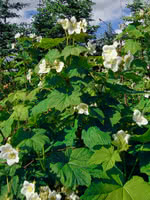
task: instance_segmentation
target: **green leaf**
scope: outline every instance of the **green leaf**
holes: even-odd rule
[[[142,142],[140,143],[145,143],[150,142],[150,128],[142,135],[133,135],[131,138],[132,140]]]
[[[114,151],[114,146],[113,148],[112,146],[108,149],[104,147],[103,146],[100,150],[96,150],[95,153],[94,153],[89,161],[90,164],[102,164],[104,170],[106,170],[106,171],[110,169],[115,166],[115,162],[120,162],[121,160],[120,156],[118,152],[119,151]]]
[[[96,127],[90,127],[88,130],[88,131],[83,130],[82,133],[82,138],[84,142],[85,145],[91,149],[93,149],[94,146],[99,145],[107,145],[111,143],[111,139],[108,133],[106,132],[101,131],[98,127],[94,126]]]
[[[94,183],[87,189],[85,193],[81,198],[83,200],[124,200],[149,200],[150,198],[150,185],[146,182],[143,179],[143,178],[136,176],[135,175],[132,179],[127,182],[126,183],[124,186],[100,182],[98,183]]]
[[[143,36],[143,34],[137,29],[136,28],[136,27],[132,25],[128,25],[125,31],[128,32],[128,36],[135,38],[139,38]]]
[[[49,51],[46,55],[45,57],[47,61],[48,60],[51,64],[55,63],[53,62],[60,57],[60,51],[59,53],[58,49],[51,49],[53,50],[49,50]]]
[[[13,136],[11,140],[13,145],[19,147],[19,148],[22,147],[29,147],[31,149],[35,149],[33,150],[37,152],[42,151],[43,148],[46,143],[50,143],[49,139],[45,134],[46,131],[43,129],[33,129],[32,132],[26,132],[22,129],[19,129],[15,135]]]
[[[110,119],[110,120],[112,124],[112,126],[113,126],[119,122],[121,118],[121,116],[120,112],[116,111]]]
[[[50,108],[54,108],[62,112],[64,109],[72,105],[76,105],[80,103],[80,95],[82,94],[77,91],[73,91],[73,92],[69,94],[69,93],[60,92],[57,90],[53,90],[50,95],[46,99],[42,101],[32,109],[32,114],[35,115],[39,114],[43,112],[45,112]]]
[[[28,118],[28,113],[29,107],[26,107],[22,104],[15,106],[13,108],[14,111],[12,115],[15,120],[24,121],[26,121]]]
[[[1,123],[0,124],[0,129],[2,132],[4,136],[5,138],[6,136],[6,138],[10,136],[12,129],[12,125],[14,121],[14,119],[11,115],[8,120],[6,120]]]
[[[142,49],[141,44],[138,42],[134,40],[130,39],[126,40],[126,42],[124,48],[126,53],[128,53],[129,50],[131,53],[132,54],[134,54],[138,51]]]
[[[53,161],[50,161],[50,167],[51,167],[53,172],[55,172],[60,179],[61,183],[67,187],[74,188],[76,188],[76,186],[81,185],[89,186],[91,182],[91,177],[87,169],[89,166],[88,161],[92,154],[88,149],[84,148],[79,148],[77,149],[71,150],[71,149],[66,151],[64,156],[62,153],[56,153],[52,155],[51,154],[51,159],[53,159]]]
[[[11,181],[12,185],[13,194],[15,194],[16,195],[18,191],[19,181],[19,177],[17,176],[13,176]]]
[[[42,40],[38,45],[38,47],[45,49],[49,49],[54,47],[61,43],[66,39],[64,38],[53,38],[55,39],[49,38],[42,38]]]
[[[88,50],[84,47],[80,46],[73,47],[75,46],[66,46],[62,52],[61,51],[61,56],[64,56],[65,61],[67,57],[71,55],[77,56],[81,55],[79,54]]]

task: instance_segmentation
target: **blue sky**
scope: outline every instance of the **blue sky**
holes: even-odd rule
[[[93,7],[93,19],[96,20],[92,23],[95,25],[99,24],[100,23],[101,27],[98,31],[97,35],[99,35],[99,33],[103,33],[106,29],[107,27],[104,23],[100,22],[102,23],[99,22],[99,18],[100,18],[107,23],[111,22],[114,30],[120,29],[119,28],[119,24],[122,23],[122,19],[121,21],[122,16],[129,15],[129,10],[125,9],[126,5],[128,2],[132,2],[132,0],[93,0],[94,3],[95,1],[95,5]],[[25,22],[30,23],[32,20],[32,16],[37,12],[36,10],[38,6],[37,5],[39,1],[40,0],[11,0],[12,2],[16,2],[29,3],[30,5],[19,11],[18,12],[18,13],[21,17],[17,19],[17,17],[15,20],[15,18],[11,20],[12,23],[16,23]]]

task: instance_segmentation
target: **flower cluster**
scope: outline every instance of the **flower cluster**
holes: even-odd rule
[[[104,60],[104,67],[108,69],[111,69],[113,72],[117,72],[119,68],[119,66],[122,60],[123,59],[119,56],[118,55],[116,48],[116,44],[112,44],[114,45],[104,45],[103,47],[103,51],[102,56]]]
[[[18,163],[19,161],[18,151],[16,149],[12,148],[13,147],[9,144],[7,143],[4,145],[0,146],[0,157],[1,159],[5,159],[7,160],[7,164],[10,166],[14,164],[14,163]]]
[[[139,110],[135,109],[137,110],[134,110],[133,117],[133,121],[135,121],[138,126],[145,125],[149,124],[148,123],[148,121]]]
[[[61,200],[61,195],[54,190],[52,192],[48,186],[44,186],[40,187],[40,191],[39,195],[36,191],[35,193],[35,183],[29,183],[28,181],[24,181],[23,186],[21,190],[21,194],[23,194],[26,198],[28,200]]]
[[[69,36],[70,35],[75,34],[73,33],[79,34],[82,32],[80,31],[86,32],[87,28],[87,23],[86,19],[82,19],[81,21],[77,22],[76,18],[73,16],[70,20],[66,18],[64,19],[58,19],[57,23],[62,25],[63,29],[68,31]]]
[[[57,73],[61,72],[64,67],[64,63],[60,61],[56,60],[54,61],[53,66],[50,67],[49,65],[47,68],[46,61],[44,58],[39,66],[39,72],[38,73],[40,74],[49,73],[51,69],[55,69]]]

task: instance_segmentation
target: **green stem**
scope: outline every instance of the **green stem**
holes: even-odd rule
[[[128,179],[129,181],[135,169],[136,165],[138,161],[138,158],[136,158],[136,160],[129,175]]]

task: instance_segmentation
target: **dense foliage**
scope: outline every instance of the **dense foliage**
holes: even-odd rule
[[[104,45],[102,55],[94,56],[95,51],[91,44],[79,46],[79,41],[83,44],[86,36],[82,22],[68,21],[58,21],[65,28],[66,36],[62,38],[43,38],[39,40],[35,37],[29,37],[20,36],[16,39],[18,52],[14,59],[7,64],[4,58],[0,60],[0,178],[0,199],[14,199],[21,200],[25,199],[32,200],[65,199],[75,200],[79,199],[88,200],[150,200],[150,186],[149,182],[150,170],[150,127],[149,123],[150,117],[150,54],[149,49],[150,43],[148,39],[150,35],[150,8],[145,8],[130,18],[131,23],[125,27],[122,32],[111,45]],[[66,41],[66,45],[62,50],[61,43]]]

